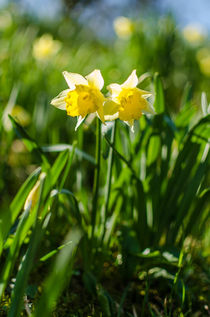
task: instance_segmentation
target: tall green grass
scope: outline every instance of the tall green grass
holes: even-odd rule
[[[12,117],[9,117],[18,136],[40,165],[26,180],[6,211],[1,214],[1,240],[2,266],[0,274],[0,294],[2,298],[15,275],[14,288],[11,293],[11,301],[9,316],[18,316],[23,308],[23,298],[31,275],[44,261],[52,261],[52,269],[48,270],[40,299],[32,307],[35,317],[44,312],[44,316],[50,316],[62,291],[71,279],[75,260],[83,271],[84,286],[97,297],[102,310],[108,316],[120,315],[120,308],[117,314],[114,302],[99,283],[103,270],[103,266],[114,250],[121,259],[122,278],[128,282],[139,272],[148,272],[155,268],[173,279],[171,291],[176,292],[176,283],[183,281],[180,277],[183,262],[184,244],[187,237],[200,237],[209,218],[209,190],[208,185],[210,117],[205,95],[202,95],[202,103],[203,115],[195,114],[194,125],[191,124],[191,112],[194,112],[187,95],[180,113],[172,119],[167,112],[164,100],[164,94],[160,78],[156,75],[154,79],[156,116],[150,117],[142,117],[136,125],[134,134],[121,122],[109,123],[102,132],[98,118],[96,131],[91,125],[92,134],[96,134],[96,155],[95,159],[88,153],[77,147],[76,141],[72,144],[39,145]],[[60,216],[65,217],[67,225],[64,231],[67,235],[63,243],[56,243],[56,248],[44,255],[41,245],[51,224],[51,235]],[[82,173],[81,186],[74,185],[70,188],[64,188],[68,176],[75,179],[83,161],[87,161],[91,173],[96,175],[85,186]],[[24,202],[39,178],[39,197],[23,211]],[[182,307],[185,307],[185,286],[182,287]],[[56,152],[61,152],[53,162],[49,155]],[[120,304],[122,306],[127,291],[125,291]],[[148,304],[146,296],[143,307]],[[79,133],[85,133],[82,126]],[[142,317],[146,308],[142,308]],[[87,185],[94,189],[89,191]],[[67,228],[71,228],[68,235]],[[150,313],[152,317],[152,307]]]

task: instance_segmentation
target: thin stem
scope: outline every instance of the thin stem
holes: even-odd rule
[[[100,173],[101,153],[101,122],[97,117],[97,121],[96,140],[96,153],[95,151],[96,166],[94,176],[93,192],[92,211],[92,218],[91,220],[92,230],[91,237],[93,241],[95,228],[96,220],[96,215],[98,204],[98,199],[99,183]]]
[[[139,181],[139,178],[137,177],[135,172],[130,162],[125,158],[124,158],[122,154],[118,152],[114,146],[114,143],[113,145],[105,135],[105,139],[106,141],[117,155],[127,166],[130,170],[131,171],[134,178]]]
[[[103,240],[105,235],[106,225],[106,221],[108,213],[109,201],[110,194],[111,188],[112,170],[114,158],[114,152],[113,147],[110,147],[109,152],[108,165],[108,169],[106,185],[105,192],[105,205],[104,209],[102,213],[103,229],[102,242]],[[111,143],[113,146],[115,142],[116,130],[117,121],[115,119],[114,125],[112,130],[111,139]]]
[[[60,192],[61,191],[64,185],[70,170],[72,163],[75,152],[75,148],[77,143],[75,140],[73,143],[71,152],[69,152],[69,157],[66,168],[65,169],[64,174],[60,183],[60,187],[59,185]]]
[[[76,180],[77,188],[80,192],[82,189],[82,170],[80,169],[79,168],[76,172]],[[84,136],[83,137],[84,132],[83,134],[83,129],[78,129],[78,148],[81,149],[83,148],[83,142]],[[79,164],[81,164],[82,159],[80,158],[82,157],[77,158],[79,159]]]

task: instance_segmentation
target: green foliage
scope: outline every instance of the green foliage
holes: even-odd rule
[[[205,316],[207,304],[210,300],[208,292],[209,276],[209,246],[203,247],[201,242],[209,223],[209,150],[210,118],[207,94],[200,91],[209,86],[209,79],[202,76],[195,58],[198,47],[192,47],[184,41],[170,17],[159,21],[159,28],[151,21],[135,21],[135,28],[130,38],[102,42],[91,34],[86,42],[87,33],[73,20],[63,19],[49,26],[39,22],[30,25],[27,16],[20,21],[21,16],[10,7],[12,24],[6,28],[0,41],[0,49],[2,62],[0,67],[2,94],[0,98],[2,118],[0,125],[1,148],[0,183],[1,194],[0,217],[0,251],[1,255],[0,282],[0,315],[19,316],[25,312],[34,316],[66,316],[79,316],[84,313],[90,316],[185,316],[198,312]],[[131,132],[125,124],[118,120],[102,127],[98,119],[96,124],[88,118],[78,130],[74,131],[74,119],[49,105],[50,100],[64,87],[61,74],[62,69],[85,74],[95,68],[100,68],[107,83],[123,81],[133,68],[137,68],[137,73],[148,72],[140,77],[140,87],[154,93],[155,116],[142,116],[135,124],[135,133]],[[48,31],[61,42],[61,50],[52,57],[40,61],[34,54],[35,40]],[[18,114],[16,105],[21,105],[22,115]],[[24,120],[24,110],[31,120]],[[183,47],[181,59],[179,47]],[[201,106],[197,100],[201,94]],[[61,311],[66,304],[66,312]],[[191,82],[186,84],[184,78]]]

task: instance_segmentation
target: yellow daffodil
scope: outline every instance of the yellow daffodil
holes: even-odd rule
[[[205,76],[210,77],[210,49],[208,48],[203,48],[199,50],[198,51],[196,55],[197,60],[200,68],[200,70]]]
[[[11,26],[13,21],[12,22],[12,17],[9,11],[5,10],[2,10],[0,13],[0,31],[3,31]]]
[[[206,32],[202,26],[197,24],[189,24],[184,28],[182,32],[185,39],[191,44],[198,44],[202,43],[206,36]]]
[[[124,121],[131,126],[132,130],[133,130],[134,119],[138,120],[144,112],[145,113],[154,114],[155,112],[153,108],[146,99],[152,95],[150,92],[148,92],[140,89],[136,87],[138,84],[138,78],[136,74],[136,70],[134,70],[125,82],[121,85],[115,83],[111,84],[106,88],[110,91],[110,96],[106,102],[105,101],[104,110],[105,120],[114,120],[118,118]]]
[[[114,28],[115,31],[118,37],[122,38],[126,38],[130,36],[133,32],[134,27],[132,21],[126,17],[120,16],[115,19],[113,24]]]
[[[34,41],[33,48],[33,55],[37,60],[41,61],[45,61],[49,59],[57,54],[61,47],[61,42],[56,40],[53,40],[53,38],[51,34],[44,34],[39,38]]]
[[[5,130],[8,131],[12,130],[12,124],[8,116],[10,114],[24,127],[28,126],[29,125],[31,121],[31,117],[29,113],[22,107],[18,105],[14,105],[9,103],[8,104],[4,111],[3,116],[3,125]]]
[[[62,110],[66,110],[68,115],[73,117],[77,116],[78,118],[77,124],[75,130],[76,130],[88,114],[92,113],[96,113],[98,115],[102,122],[104,122],[103,104],[105,100],[103,95],[100,90],[103,88],[104,82],[103,78],[101,74],[100,70],[95,70],[84,78],[82,75],[75,73],[70,73],[66,71],[63,72],[63,75],[69,87],[70,88],[63,91],[56,97],[51,101],[52,105]]]

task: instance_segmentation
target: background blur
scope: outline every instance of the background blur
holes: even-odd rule
[[[190,91],[193,105],[199,116],[201,92],[205,91],[210,98],[210,45],[209,36],[210,20],[208,14],[210,10],[210,4],[208,0],[186,2],[179,0],[173,2],[166,0],[123,1],[103,0],[98,1],[54,0],[36,1],[28,0],[6,1],[0,0],[0,25],[0,113],[2,117],[1,136],[1,174],[0,185],[2,206],[6,206],[25,178],[35,168],[36,160],[32,158],[18,139],[14,139],[14,133],[7,115],[11,113],[40,144],[68,143],[73,141],[74,122],[71,118],[67,118],[65,112],[59,111],[50,106],[50,100],[67,87],[62,75],[63,70],[80,73],[85,75],[97,68],[101,69],[106,85],[115,82],[122,83],[133,69],[137,69],[138,76],[146,72],[148,77],[140,87],[151,90],[151,81],[149,74],[159,73],[163,81],[166,97],[166,106],[171,115],[178,112],[186,89]]]
[[[130,74],[131,70],[136,68],[139,76],[145,72],[153,74],[158,71],[163,80],[168,110],[173,113],[178,111],[184,90],[189,86],[193,95],[193,104],[199,113],[201,91],[205,91],[209,98],[210,72],[210,44],[208,34],[210,23],[208,15],[210,11],[210,3],[206,0],[185,2],[180,0],[172,2],[167,0],[122,1],[105,0],[97,1],[55,0],[35,1],[29,0],[5,1],[1,0],[0,25],[0,110],[3,117],[3,125],[0,133],[10,133],[12,142],[12,133],[11,125],[7,117],[9,112],[16,117],[23,126],[27,127],[29,134],[38,139],[41,144],[46,143],[71,142],[73,128],[72,119],[66,117],[64,113],[50,106],[50,100],[62,90],[66,88],[66,84],[62,76],[62,70],[81,73],[85,75],[96,68],[101,69],[106,85],[112,82],[122,82]],[[11,173],[16,172],[20,184],[33,167],[33,163],[27,155],[13,157],[14,152],[22,153],[21,143],[14,143],[12,147],[7,138],[1,140],[7,140],[2,149],[3,153],[9,153],[5,158],[2,167],[4,176],[0,182],[0,189],[7,192],[0,198],[7,201],[10,195],[17,191],[17,186],[14,182],[10,183]],[[145,81],[145,88],[149,88],[149,82]],[[9,191],[5,189],[5,183],[9,184]]]

